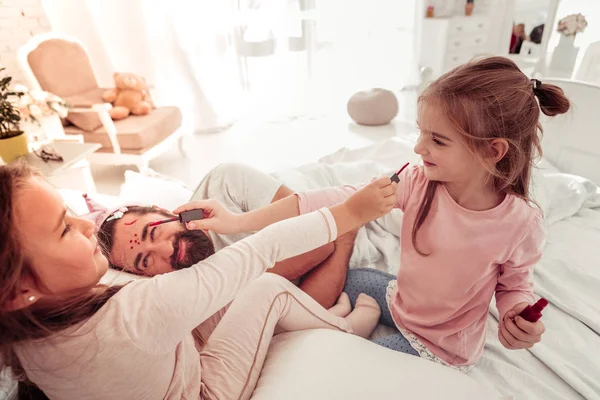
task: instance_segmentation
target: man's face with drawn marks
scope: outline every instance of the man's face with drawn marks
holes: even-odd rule
[[[179,222],[171,222],[152,227],[148,227],[149,223],[172,217],[174,215],[158,211],[142,215],[134,213],[127,213],[116,222],[113,240],[113,245],[109,258],[112,263],[128,272],[140,275],[153,276],[189,267],[201,261],[214,253],[214,247],[210,238],[206,232],[200,231],[189,231]]]

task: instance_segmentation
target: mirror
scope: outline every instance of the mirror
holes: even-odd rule
[[[520,54],[532,56],[539,56],[543,33],[548,24],[548,15],[550,0],[516,0],[513,16],[513,23],[511,39],[509,49],[509,54]]]
[[[533,75],[542,67],[545,61],[549,38],[554,27],[553,26],[558,4],[558,0],[514,0],[512,14],[512,29],[508,49],[509,57],[516,61],[525,71]]]

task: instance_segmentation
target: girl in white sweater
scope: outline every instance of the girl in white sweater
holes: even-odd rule
[[[109,266],[93,235],[93,223],[70,215],[58,193],[47,183],[24,165],[0,166],[0,345],[2,366],[10,366],[20,379],[30,381],[53,399],[246,399],[250,397],[259,375],[272,336],[278,332],[320,328],[343,330],[365,337],[375,328],[380,312],[375,300],[365,296],[353,312],[335,307],[329,312],[285,279],[264,272],[276,262],[317,248],[343,234],[385,214],[394,206],[396,185],[387,178],[378,179],[339,205],[277,223],[221,251],[190,268],[117,287],[104,287],[98,283]],[[191,332],[199,324],[230,302],[230,307],[202,350],[197,351]]]

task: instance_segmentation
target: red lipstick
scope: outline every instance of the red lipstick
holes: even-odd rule
[[[190,221],[203,219],[204,217],[203,209],[195,209],[183,211],[177,216],[168,219],[156,221],[148,224],[149,227],[151,227],[171,222],[178,221],[182,223],[186,223]]]
[[[148,224],[149,227],[151,227],[159,225],[166,223],[177,221],[181,220],[180,219],[179,217],[173,217],[173,218],[157,221],[153,222]]]
[[[542,316],[542,310],[548,305],[548,301],[544,298],[540,298],[536,303],[532,305],[528,305],[527,307],[522,310],[519,316],[530,322],[537,322]]]
[[[407,163],[401,167],[397,172],[390,177],[390,179],[394,182],[398,183],[400,179],[399,176],[399,175],[404,169],[408,167],[409,163]]]

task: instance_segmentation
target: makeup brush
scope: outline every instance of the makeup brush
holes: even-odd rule
[[[178,221],[185,224],[190,221],[204,219],[203,209],[194,209],[192,210],[182,211],[179,215],[168,219],[156,221],[148,224],[149,227],[151,227],[171,222]]]

